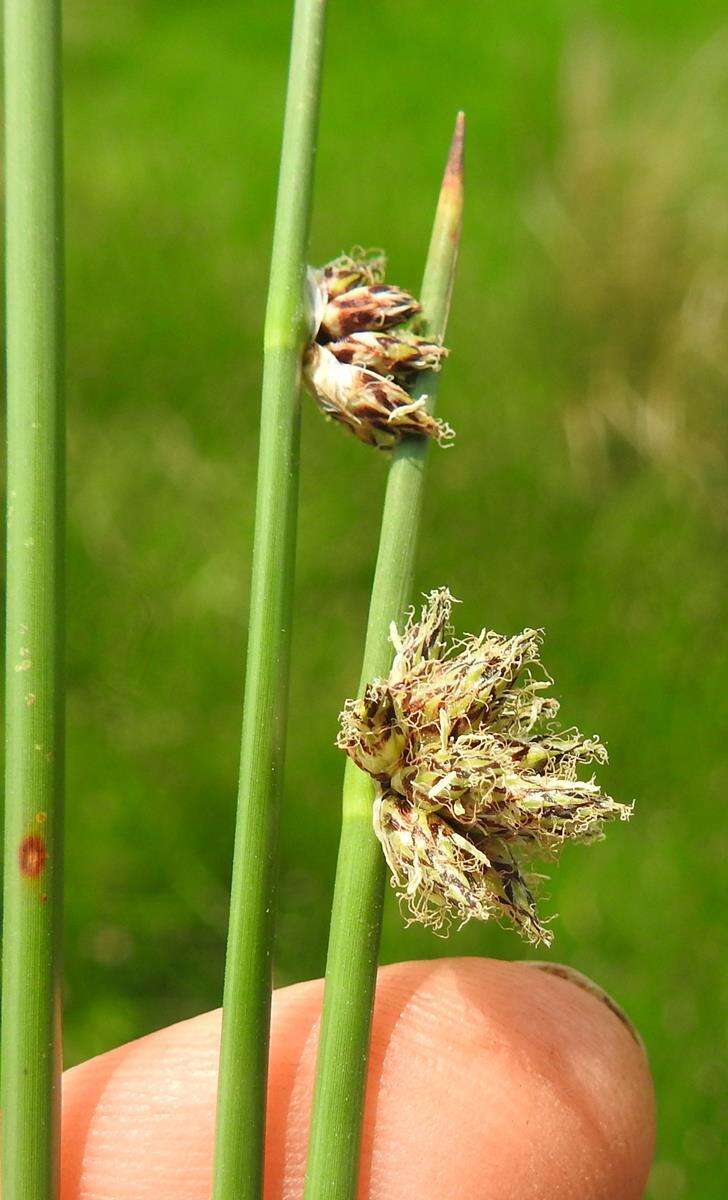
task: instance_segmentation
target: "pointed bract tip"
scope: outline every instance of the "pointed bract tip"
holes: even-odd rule
[[[465,117],[464,111],[460,110],[457,115],[445,172],[445,184],[452,185],[462,186],[464,167]]]

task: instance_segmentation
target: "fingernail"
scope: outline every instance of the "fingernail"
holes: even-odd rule
[[[526,961],[523,965],[534,968],[555,976],[573,984],[600,1000],[624,1025],[640,1048],[645,1052],[645,1044],[638,1031],[624,1011],[610,995],[600,986],[583,973],[568,965],[543,961]]]

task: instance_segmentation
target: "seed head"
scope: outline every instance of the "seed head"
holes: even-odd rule
[[[340,363],[328,347],[313,342],[309,347],[304,360],[304,376],[323,413],[347,426],[362,442],[388,450],[404,436],[415,434],[428,436],[443,444],[453,436],[449,426],[428,414],[425,397],[415,400],[393,380],[361,367]]]
[[[445,444],[453,435],[449,426],[430,415],[424,394],[414,399],[408,390],[418,371],[439,370],[447,351],[440,345],[399,327],[421,309],[412,294],[383,282],[386,262],[381,254],[356,249],[317,270],[308,270],[308,303],[313,337],[304,356],[304,376],[322,411],[348,427],[363,442],[386,450],[407,435],[427,436]]]
[[[537,914],[528,865],[532,860],[553,858],[566,840],[599,840],[605,820],[629,818],[632,809],[606,796],[593,778],[579,779],[581,765],[606,762],[606,751],[598,739],[556,728],[557,702],[545,694],[551,683],[540,662],[541,633],[530,629],[510,638],[488,631],[456,641],[448,640],[452,598],[446,588],[430,593],[418,622],[411,613],[401,637],[393,627],[394,660],[388,679],[372,681],[361,700],[346,703],[337,744],[377,782],[373,822],[396,885],[413,918],[440,930],[453,920],[509,918],[528,941],[550,943],[552,936]]]
[[[353,333],[348,337],[329,343],[329,349],[340,362],[364,367],[382,375],[409,376],[414,372],[426,370],[439,370],[448,351],[439,344],[407,332],[393,333],[368,331]]]

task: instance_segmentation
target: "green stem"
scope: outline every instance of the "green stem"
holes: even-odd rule
[[[284,754],[298,484],[300,363],[305,339],[304,284],[308,241],[326,9],[326,0],[296,0],[265,330],[259,460],[238,803],[225,979],[213,1191],[213,1200],[257,1200],[262,1194],[267,1068],[270,1015],[272,919],[279,799]]]
[[[343,819],[331,923],[324,1000],[310,1138],[305,1200],[351,1200],[356,1194],[365,1087],[385,879],[385,861],[372,827],[373,784],[371,778],[347,761],[343,794]],[[410,600],[413,583],[415,552],[424,492],[424,467],[428,445],[424,439],[408,439],[395,448],[388,478],[378,554],[370,605],[360,690],[374,677],[386,675],[391,663],[390,622],[400,620]],[[462,217],[464,118],[459,113],[439,200],[421,292],[422,309],[430,335],[444,338],[456,263]],[[437,376],[423,379],[416,395],[427,394],[432,405]]]
[[[63,671],[63,594],[64,472],[62,175],[59,0],[5,0],[5,76],[8,506],[6,645],[6,776],[2,1024],[2,1194],[5,1200],[48,1200],[57,1195],[61,1041],[60,964],[64,750]]]

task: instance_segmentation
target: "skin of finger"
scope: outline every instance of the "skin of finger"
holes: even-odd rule
[[[608,1006],[572,982],[519,964],[472,958],[398,964],[380,970],[374,1021],[359,1195],[374,1200],[496,1200],[638,1200],[643,1192],[653,1147],[653,1093],[646,1058],[629,1031]],[[63,1111],[62,1200],[207,1200],[210,1188],[220,1013],[210,1013],[140,1039],[65,1073]],[[265,1200],[293,1200],[301,1195],[322,986],[316,981],[280,990],[273,999]]]

